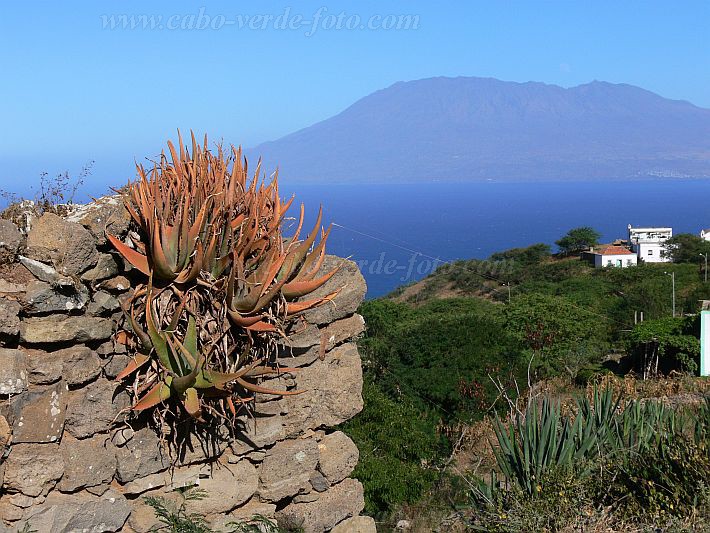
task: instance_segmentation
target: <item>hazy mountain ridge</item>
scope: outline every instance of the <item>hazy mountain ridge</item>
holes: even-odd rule
[[[361,99],[339,114],[277,140],[262,144],[248,151],[251,156],[263,155],[267,169],[278,165],[289,178],[307,180],[380,181],[445,179],[456,180],[511,179],[518,180],[555,179],[616,179],[666,176],[675,177],[710,177],[710,111],[684,101],[670,100],[638,87],[597,81],[567,89],[538,82],[516,83],[487,78],[451,78],[439,77],[395,84]]]

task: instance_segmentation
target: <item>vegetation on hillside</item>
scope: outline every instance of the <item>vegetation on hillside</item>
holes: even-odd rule
[[[708,472],[708,406],[669,409],[656,402],[634,401],[634,396],[658,397],[651,378],[661,377],[658,385],[692,403],[707,395],[707,382],[687,377],[697,370],[699,351],[697,316],[698,300],[710,297],[700,266],[686,240],[678,239],[677,257],[688,262],[627,268],[596,269],[579,258],[553,254],[545,243],[495,253],[487,261],[471,260],[445,265],[417,285],[362,304],[368,331],[360,343],[365,373],[365,410],[343,427],[362,450],[356,474],[365,483],[367,511],[385,525],[414,516],[422,528],[466,528],[503,531],[581,529],[625,530],[661,524],[692,528],[703,521],[702,506],[710,502],[710,493],[703,474]],[[586,384],[617,379],[613,375],[650,378],[634,391],[623,380],[610,401],[611,390],[584,398]],[[521,485],[525,453],[550,461]],[[654,427],[668,427],[662,438],[640,444]],[[548,428],[547,443],[523,444],[533,434],[538,438],[543,427]],[[672,317],[671,271],[675,273],[677,317]],[[624,437],[612,443],[612,435]]]

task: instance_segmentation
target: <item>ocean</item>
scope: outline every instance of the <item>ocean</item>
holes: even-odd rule
[[[494,182],[464,183],[372,184],[290,184],[282,179],[282,194],[296,193],[296,203],[304,202],[308,216],[307,223],[313,224],[319,205],[323,204],[325,224],[334,223],[327,247],[328,252],[353,259],[358,263],[368,284],[368,299],[384,295],[401,285],[417,281],[430,273],[437,264],[458,259],[485,258],[494,252],[541,242],[552,245],[571,228],[589,225],[602,234],[602,243],[626,236],[628,223],[637,226],[671,226],[675,233],[687,232],[698,234],[701,229],[710,227],[710,180],[687,180],[515,183]]]

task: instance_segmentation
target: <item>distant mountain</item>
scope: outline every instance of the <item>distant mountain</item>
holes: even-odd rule
[[[574,180],[670,177],[710,177],[710,111],[683,101],[670,100],[635,86],[596,81],[568,89],[536,82],[516,83],[487,78],[463,77],[453,78],[439,77],[395,84],[361,99],[338,115],[274,141],[262,144],[248,151],[251,156],[263,155],[267,168],[280,167],[283,174],[292,179],[320,181],[329,180],[361,182],[415,180]]]

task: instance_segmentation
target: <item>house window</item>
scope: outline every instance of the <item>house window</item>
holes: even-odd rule
[[[648,250],[648,255],[651,256],[653,255],[653,250],[651,249]]]
[[[608,260],[607,262],[607,266],[609,267],[613,266],[612,260]]]
[[[618,267],[622,267],[623,265],[623,263],[621,259],[620,259],[616,261],[616,266]]]
[[[627,266],[632,266],[632,260],[628,259],[627,260]]]

